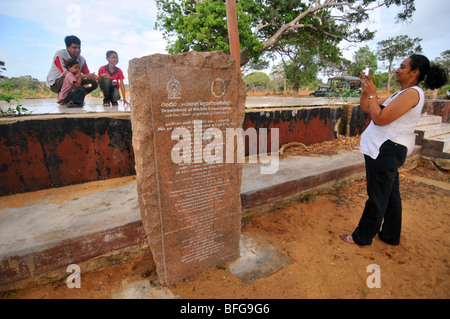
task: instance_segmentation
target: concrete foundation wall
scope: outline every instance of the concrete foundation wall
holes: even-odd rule
[[[343,113],[342,108],[320,107],[312,108],[295,108],[276,110],[251,111],[246,113],[243,128],[246,132],[250,128],[255,128],[258,136],[254,149],[259,150],[257,146],[260,138],[259,131],[260,128],[267,128],[267,147],[270,152],[272,132],[271,129],[275,128],[279,128],[279,147],[290,142],[299,142],[306,145],[331,140],[336,138],[336,125]],[[246,154],[254,155],[249,152],[255,142],[248,139],[246,141]]]
[[[74,117],[50,116],[29,117],[14,121],[0,121],[0,195],[4,195],[86,182],[130,175],[135,174],[134,163],[134,155],[131,143],[132,137],[130,120],[112,117],[84,116]]]
[[[450,123],[450,100],[436,100],[434,101],[427,101],[424,108],[425,108],[428,115],[437,115],[442,117],[442,122],[445,123]]]
[[[108,114],[86,113],[88,114],[32,116],[10,119],[0,119],[0,196],[92,181],[127,176],[135,174],[131,123],[128,113],[112,113]],[[267,144],[270,151],[272,128],[279,128],[279,147],[289,142],[300,142],[306,145],[334,139],[337,135],[337,125],[343,113],[343,107],[315,107],[311,108],[294,108],[275,110],[249,111],[245,117],[243,129],[255,128],[258,134],[257,140],[246,142],[246,155],[248,152],[250,143],[259,143],[259,128],[268,128]],[[368,124],[367,118],[356,105],[352,112],[348,131],[350,136],[359,135]]]

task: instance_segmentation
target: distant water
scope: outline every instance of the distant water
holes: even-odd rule
[[[119,106],[103,106],[103,99],[87,96],[85,100],[85,105],[80,108],[70,108],[61,106],[56,103],[56,98],[26,99],[19,100],[19,104],[26,108],[34,114],[76,113],[99,112],[130,112],[130,106],[125,106],[121,100],[118,102]],[[246,107],[253,108],[282,107],[305,106],[338,105],[340,105],[345,102],[340,99],[312,98],[282,97],[266,96],[264,97],[247,97],[246,103]],[[14,107],[18,104],[14,101],[10,105],[4,101],[0,101],[0,107],[4,110],[11,106]],[[351,98],[346,102],[355,103],[359,102],[359,98]]]
[[[121,100],[118,102],[119,106],[103,106],[103,98],[96,98],[88,96],[85,100],[85,106],[78,108],[70,108],[61,106],[56,102],[56,98],[26,99],[19,100],[19,104],[28,109],[28,111],[33,112],[30,114],[41,114],[68,113],[76,113],[99,112],[129,112],[129,106],[124,107],[123,103]],[[10,105],[4,101],[0,101],[0,107],[4,110],[11,106],[16,108],[17,102],[13,101]]]

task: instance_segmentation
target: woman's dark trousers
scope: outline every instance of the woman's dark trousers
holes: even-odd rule
[[[407,151],[406,147],[388,140],[380,148],[380,152],[378,156],[375,160],[365,154],[366,175],[368,199],[358,226],[352,234],[353,241],[359,245],[370,245],[374,236],[378,233],[379,238],[386,243],[397,246],[400,242],[400,238],[402,218],[402,207],[399,186],[399,177],[398,170],[405,162]]]

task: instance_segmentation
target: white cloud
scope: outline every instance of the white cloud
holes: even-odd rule
[[[156,6],[154,1],[142,1],[138,0],[118,1],[91,1],[83,0],[75,2],[71,1],[57,1],[53,0],[41,1],[19,0],[9,2],[0,9],[0,13],[23,20],[35,22],[45,31],[64,36],[68,34],[75,34],[80,37],[83,41],[113,41],[120,40],[124,35],[131,31],[139,32],[152,30],[156,17]]]
[[[74,1],[64,1],[50,0],[42,1],[16,0],[3,4],[0,13],[25,21],[34,22],[42,31],[42,38],[37,39],[28,37],[19,41],[30,46],[38,46],[41,50],[45,50],[49,61],[57,49],[64,48],[64,36],[72,34],[78,36],[82,42],[82,54],[87,60],[91,72],[96,72],[100,66],[106,64],[105,54],[107,50],[116,50],[119,54],[120,60],[119,64],[126,76],[129,59],[155,53],[165,53],[166,42],[163,38],[161,32],[154,30],[154,26],[157,12],[155,1],[141,0],[113,1],[90,1],[86,0]],[[19,63],[19,56],[22,57],[26,54],[22,52],[16,56],[14,61],[8,60],[8,65],[14,70],[32,69],[31,65],[27,66],[26,57]],[[45,79],[49,63],[44,63],[37,77],[41,80]],[[50,34],[52,39],[61,38],[57,43],[47,42]],[[13,55],[7,50],[1,50],[9,52],[8,56]]]

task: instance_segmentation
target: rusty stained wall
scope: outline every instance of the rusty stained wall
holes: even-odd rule
[[[361,135],[370,123],[371,119],[369,114],[365,113],[361,110],[360,106],[359,105],[353,107],[350,119],[349,128],[349,136],[354,136]]]
[[[280,110],[260,111],[247,112],[245,118],[243,128],[245,131],[249,128],[255,128],[258,134],[256,144],[258,144],[259,138],[259,128],[267,128],[267,147],[270,152],[271,146],[271,128],[279,128],[279,147],[290,142],[299,142],[307,145],[335,139],[336,135],[335,127],[337,122],[342,115],[342,108],[334,108],[322,107],[320,108],[296,108]],[[252,141],[246,137],[246,154],[249,154],[249,147]]]
[[[424,107],[428,115],[437,115],[442,117],[442,122],[445,123],[450,123],[450,101],[448,100],[436,100],[434,101],[428,101],[425,103],[425,107]]]
[[[53,117],[45,120],[24,120],[0,125],[0,195],[4,195],[67,185],[130,175],[135,174],[133,149],[131,143],[132,137],[130,121],[126,119],[102,118],[97,117],[85,118],[59,118]]]
[[[100,117],[97,115],[89,117],[84,116],[67,118],[56,116],[44,119],[25,118],[11,123],[0,123],[0,196],[111,178],[135,175],[131,123],[129,118]],[[336,139],[336,124],[342,115],[342,108],[320,107],[322,108],[296,108],[282,110],[256,111],[247,112],[245,118],[243,127],[245,131],[252,126],[258,132],[258,128],[268,128],[267,146],[270,152],[271,128],[279,128],[279,147],[289,142],[300,142],[306,145]],[[369,122],[368,117],[360,111],[359,106],[355,106],[352,111],[349,136],[360,135]],[[247,140],[245,153],[248,154],[249,144]]]

